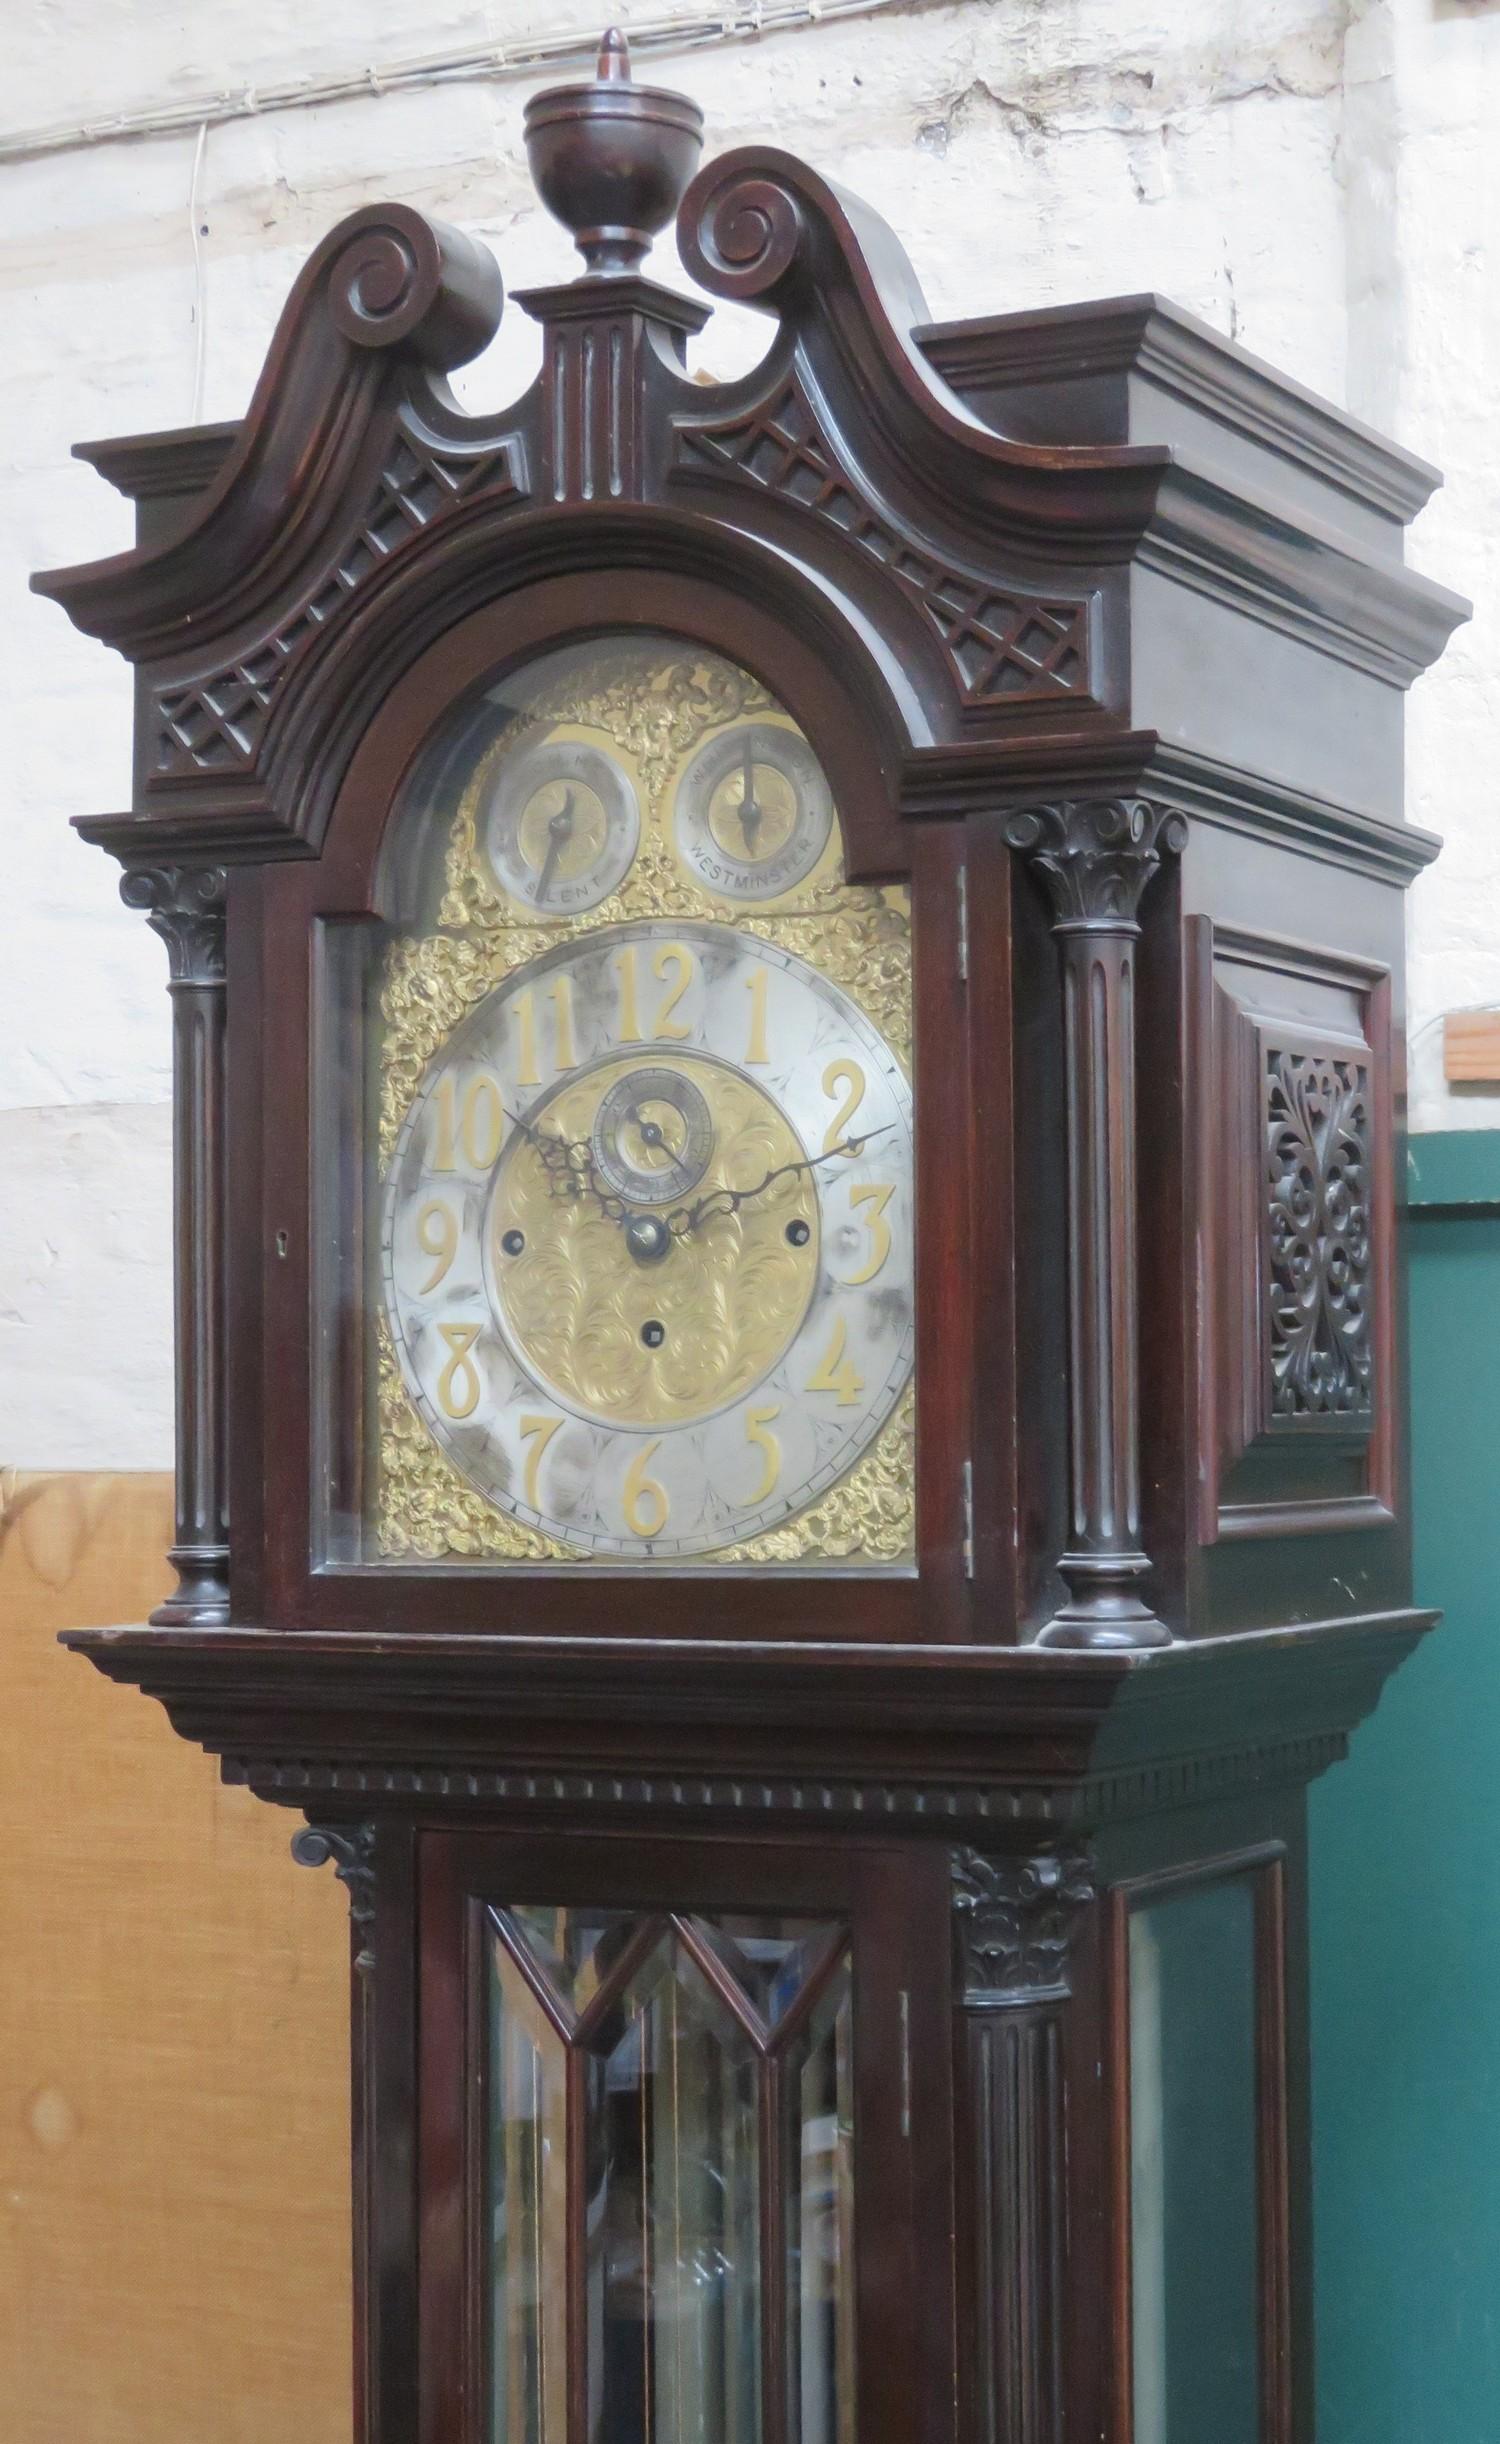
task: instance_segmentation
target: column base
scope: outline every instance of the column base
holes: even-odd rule
[[[202,1627],[227,1626],[230,1617],[229,1554],[227,1545],[183,1545],[170,1548],[167,1558],[178,1573],[178,1584],[171,1595],[148,1616],[153,1626]]]
[[[1131,1552],[1107,1555],[1066,1554],[1059,1559],[1059,1572],[1069,1587],[1069,1600],[1040,1632],[1037,1643],[1048,1648],[1093,1651],[1150,1650],[1172,1644],[1172,1633],[1137,1594],[1135,1582],[1149,1574],[1150,1565],[1144,1553]]]

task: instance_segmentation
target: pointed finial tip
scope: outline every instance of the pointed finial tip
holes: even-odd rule
[[[596,74],[599,82],[630,83],[632,74],[627,37],[619,26],[612,26],[604,32],[599,49]]]
[[[613,26],[602,37],[593,80],[554,88],[530,96],[525,106],[525,142],[537,192],[548,210],[572,232],[591,277],[636,273],[655,234],[669,222],[698,163],[703,137],[703,115],[696,103],[674,92],[633,84],[626,35]]]

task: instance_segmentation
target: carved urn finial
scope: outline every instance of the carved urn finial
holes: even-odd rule
[[[670,221],[700,158],[704,115],[693,101],[667,90],[636,86],[632,81],[626,37],[612,27],[602,39],[593,83],[553,88],[533,97],[525,111],[525,137],[534,185],[547,209],[570,230],[590,274],[621,275],[635,271],[659,231]]]

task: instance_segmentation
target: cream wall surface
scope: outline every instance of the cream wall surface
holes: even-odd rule
[[[161,946],[117,903],[110,861],[76,844],[67,817],[120,804],[128,770],[127,673],[23,588],[29,568],[92,556],[127,540],[127,507],[67,454],[72,440],[240,413],[296,265],[328,223],[363,200],[393,192],[482,233],[521,282],[563,273],[568,246],[530,199],[518,131],[529,83],[506,75],[383,94],[379,71],[413,57],[413,19],[392,0],[334,0],[320,10],[209,0],[186,16],[113,0],[60,0],[20,23],[0,135],[0,274],[8,343],[0,369],[0,568],[8,647],[0,679],[9,875],[0,976],[0,1110],[10,1186],[0,1208],[0,1378],[7,1388],[3,1456],[31,1466],[166,1465],[170,1436],[165,1198],[168,1031]],[[902,9],[651,57],[649,74],[688,85],[706,106],[713,146],[769,131],[875,201],[907,243],[940,315],[1157,287],[1443,464],[1450,481],[1416,533],[1415,558],[1478,600],[1479,615],[1415,698],[1408,782],[1412,817],[1446,832],[1449,853],[1413,896],[1414,1106],[1419,1126],[1453,1122],[1434,1020],[1445,1007],[1500,997],[1500,833],[1489,806],[1500,706],[1493,623],[1500,587],[1500,471],[1487,437],[1500,345],[1500,149],[1491,141],[1500,15],[1433,0],[961,0],[961,5]],[[420,24],[422,53],[557,34],[570,14],[448,0]],[[128,143],[82,141],[82,124],[118,110],[219,107],[239,113],[207,129]],[[474,403],[499,403],[530,371],[535,332],[512,311],[493,351],[459,379]],[[365,80],[360,97],[314,108],[259,108],[258,92],[333,76]],[[754,352],[760,326],[717,316],[702,352],[721,371]],[[78,142],[29,157],[16,140],[72,122]],[[1500,1098],[1469,1089],[1459,1117],[1500,1122]]]
[[[121,805],[128,780],[128,674],[23,587],[30,567],[93,557],[127,541],[127,506],[67,454],[73,440],[239,414],[299,261],[331,221],[364,200],[392,193],[479,232],[518,284],[565,274],[569,247],[531,199],[519,133],[529,81],[504,74],[388,93],[380,75],[421,55],[595,28],[579,0],[547,13],[530,0],[444,0],[419,23],[394,1],[208,0],[188,14],[114,0],[55,0],[18,24],[0,133],[0,277],[8,345],[0,362],[0,575],[8,648],[0,674],[8,880],[0,977],[0,1112],[10,1185],[0,1207],[0,1375],[8,1394],[0,1454],[26,1466],[165,1466],[170,1448],[165,1200],[168,1028],[162,948],[116,900],[114,868],[71,836],[67,817]],[[1157,288],[1442,464],[1450,479],[1414,539],[1418,563],[1477,597],[1480,614],[1415,697],[1408,786],[1412,817],[1447,833],[1448,853],[1413,900],[1414,1089],[1419,1126],[1500,1121],[1500,1097],[1469,1089],[1458,1114],[1440,1076],[1440,1011],[1500,996],[1500,832],[1488,801],[1500,732],[1500,467],[1488,440],[1500,345],[1500,147],[1493,142],[1500,14],[1440,0],[977,0],[911,9],[877,3],[867,15],[652,55],[641,73],[689,87],[706,107],[713,148],[769,132],[875,202],[897,228],[942,316]],[[492,351],[458,383],[473,403],[500,404],[535,363],[535,328],[513,309]],[[85,141],[85,122],[160,108],[232,113],[222,123],[131,143]],[[758,350],[763,326],[718,314],[700,359],[722,372]],[[262,106],[292,80],[352,79],[359,96],[314,108]],[[27,132],[71,126],[75,141],[28,154]]]

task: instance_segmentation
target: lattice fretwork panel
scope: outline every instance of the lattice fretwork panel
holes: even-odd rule
[[[736,420],[683,433],[681,449],[718,469],[731,471],[833,523],[883,566],[919,601],[944,642],[967,702],[981,706],[1008,700],[1072,696],[1088,691],[1086,603],[1048,601],[1008,592],[945,563],[903,535],[892,519],[869,504],[835,460],[800,389],[791,381],[774,401]]]

